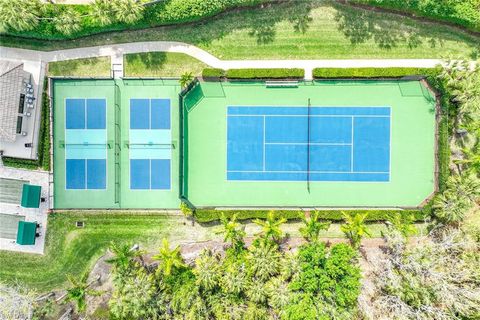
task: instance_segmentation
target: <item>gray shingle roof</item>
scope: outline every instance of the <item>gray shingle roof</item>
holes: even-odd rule
[[[22,91],[22,84],[24,76],[23,63],[12,62],[8,61],[0,61],[0,140],[8,141],[11,142],[16,140],[16,129],[20,94]]]

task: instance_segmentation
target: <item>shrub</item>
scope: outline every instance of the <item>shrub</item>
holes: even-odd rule
[[[202,77],[205,78],[220,78],[225,77],[226,73],[225,74],[225,70],[216,68],[204,68],[202,72]]]
[[[300,79],[304,78],[304,69],[288,69],[284,68],[274,69],[265,69],[259,68],[257,69],[230,69],[226,71],[227,78],[234,79],[279,79],[283,78],[296,79]]]
[[[427,75],[431,74],[434,69],[428,68],[315,68],[313,71],[313,75],[315,79],[328,78],[398,78],[406,76],[421,75]]]
[[[457,24],[473,30],[480,30],[480,0],[450,1],[442,1],[420,0],[411,1],[397,0],[354,0],[354,2],[392,9],[439,20],[441,20]]]
[[[367,222],[384,221],[390,220],[393,215],[401,214],[403,216],[413,215],[416,222],[423,220],[430,215],[430,206],[426,206],[422,209],[402,210],[341,210],[323,210],[319,211],[319,219],[323,220],[338,221],[343,221],[344,219],[341,211],[351,214],[363,214],[368,213],[366,220]],[[220,220],[222,213],[227,218],[229,218],[236,214],[236,220],[259,219],[264,219],[267,217],[269,210],[235,210],[221,211],[213,209],[195,209],[195,217],[198,222],[203,223]],[[288,220],[299,219],[303,212],[294,210],[277,210],[274,212],[276,217],[280,218],[284,218]]]

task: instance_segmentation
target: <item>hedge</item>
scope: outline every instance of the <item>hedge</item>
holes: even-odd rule
[[[146,4],[142,19],[130,24],[126,23],[116,22],[103,26],[99,22],[94,20],[90,15],[91,10],[89,5],[68,5],[68,7],[76,11],[82,16],[79,30],[74,32],[70,35],[66,35],[58,31],[55,27],[53,19],[58,13],[65,9],[67,5],[55,4],[44,4],[41,11],[41,19],[39,23],[33,30],[27,31],[23,31],[7,30],[7,34],[24,37],[48,40],[57,40],[72,39],[105,32],[148,28],[176,24],[194,22],[216,15],[227,10],[239,7],[247,7],[273,1],[271,0],[204,0],[200,1],[196,0],[165,0],[149,4]]]
[[[434,69],[432,68],[315,68],[313,71],[313,77],[317,79],[330,78],[398,78],[407,76],[422,75],[427,75],[431,74]]]
[[[406,1],[404,0],[352,0],[352,2],[372,6],[380,7],[410,14],[416,16],[416,15],[456,24],[475,31],[480,31],[480,0],[441,1],[423,0]]]
[[[274,69],[260,68],[255,69],[230,69],[226,71],[226,77],[230,79],[304,79],[304,69],[298,69],[294,68],[290,69],[284,68]]]
[[[44,91],[42,97],[42,110],[40,127],[39,132],[39,142],[37,150],[37,160],[22,159],[9,157],[2,157],[3,164],[6,166],[25,169],[34,170],[41,168],[46,171],[50,171],[50,103],[48,95],[48,82],[45,77],[44,84]]]
[[[389,220],[392,215],[397,214],[408,215],[413,214],[416,221],[423,221],[430,213],[430,206],[426,205],[423,209],[411,210],[340,210],[320,210],[320,219],[332,221],[343,221],[343,217],[342,212],[353,214],[359,214],[368,213],[367,222],[376,222]],[[205,223],[215,221],[220,219],[222,212],[227,218],[237,213],[237,219],[239,220],[256,219],[254,218],[265,219],[269,210],[224,210],[224,211],[212,209],[196,209],[194,213],[195,220],[201,223]],[[288,220],[299,219],[303,211],[289,210],[275,210],[275,215],[278,217],[282,217]]]
[[[226,76],[226,74],[225,70],[216,68],[204,68],[202,72],[202,78],[221,78]]]

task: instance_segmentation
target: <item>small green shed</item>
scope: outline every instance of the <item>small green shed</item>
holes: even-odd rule
[[[36,229],[37,225],[36,222],[31,222],[19,221],[18,225],[17,238],[16,243],[22,245],[34,245],[35,243],[36,233]]]
[[[21,206],[27,208],[39,208],[40,204],[41,192],[41,186],[26,184],[24,184],[23,187],[22,193]]]

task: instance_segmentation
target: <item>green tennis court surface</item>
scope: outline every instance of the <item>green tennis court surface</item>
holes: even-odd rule
[[[196,206],[214,206],[218,207],[239,206],[269,207],[273,206],[314,207],[326,206],[361,207],[417,206],[434,191],[434,167],[435,105],[429,91],[418,81],[324,81],[311,83],[299,83],[298,87],[268,87],[263,83],[200,83],[185,99],[184,119],[186,142],[183,194]]]
[[[177,80],[54,80],[54,204],[56,208],[179,208],[179,171],[177,138],[179,130],[178,103],[179,86]]]
[[[263,82],[199,82],[184,98],[180,109],[178,81],[172,80],[54,80],[54,204],[56,208],[178,208],[180,195],[199,207],[326,207],[366,207],[417,206],[434,191],[434,169],[435,103],[429,91],[419,81],[329,81],[300,83],[295,87],[268,86]]]

